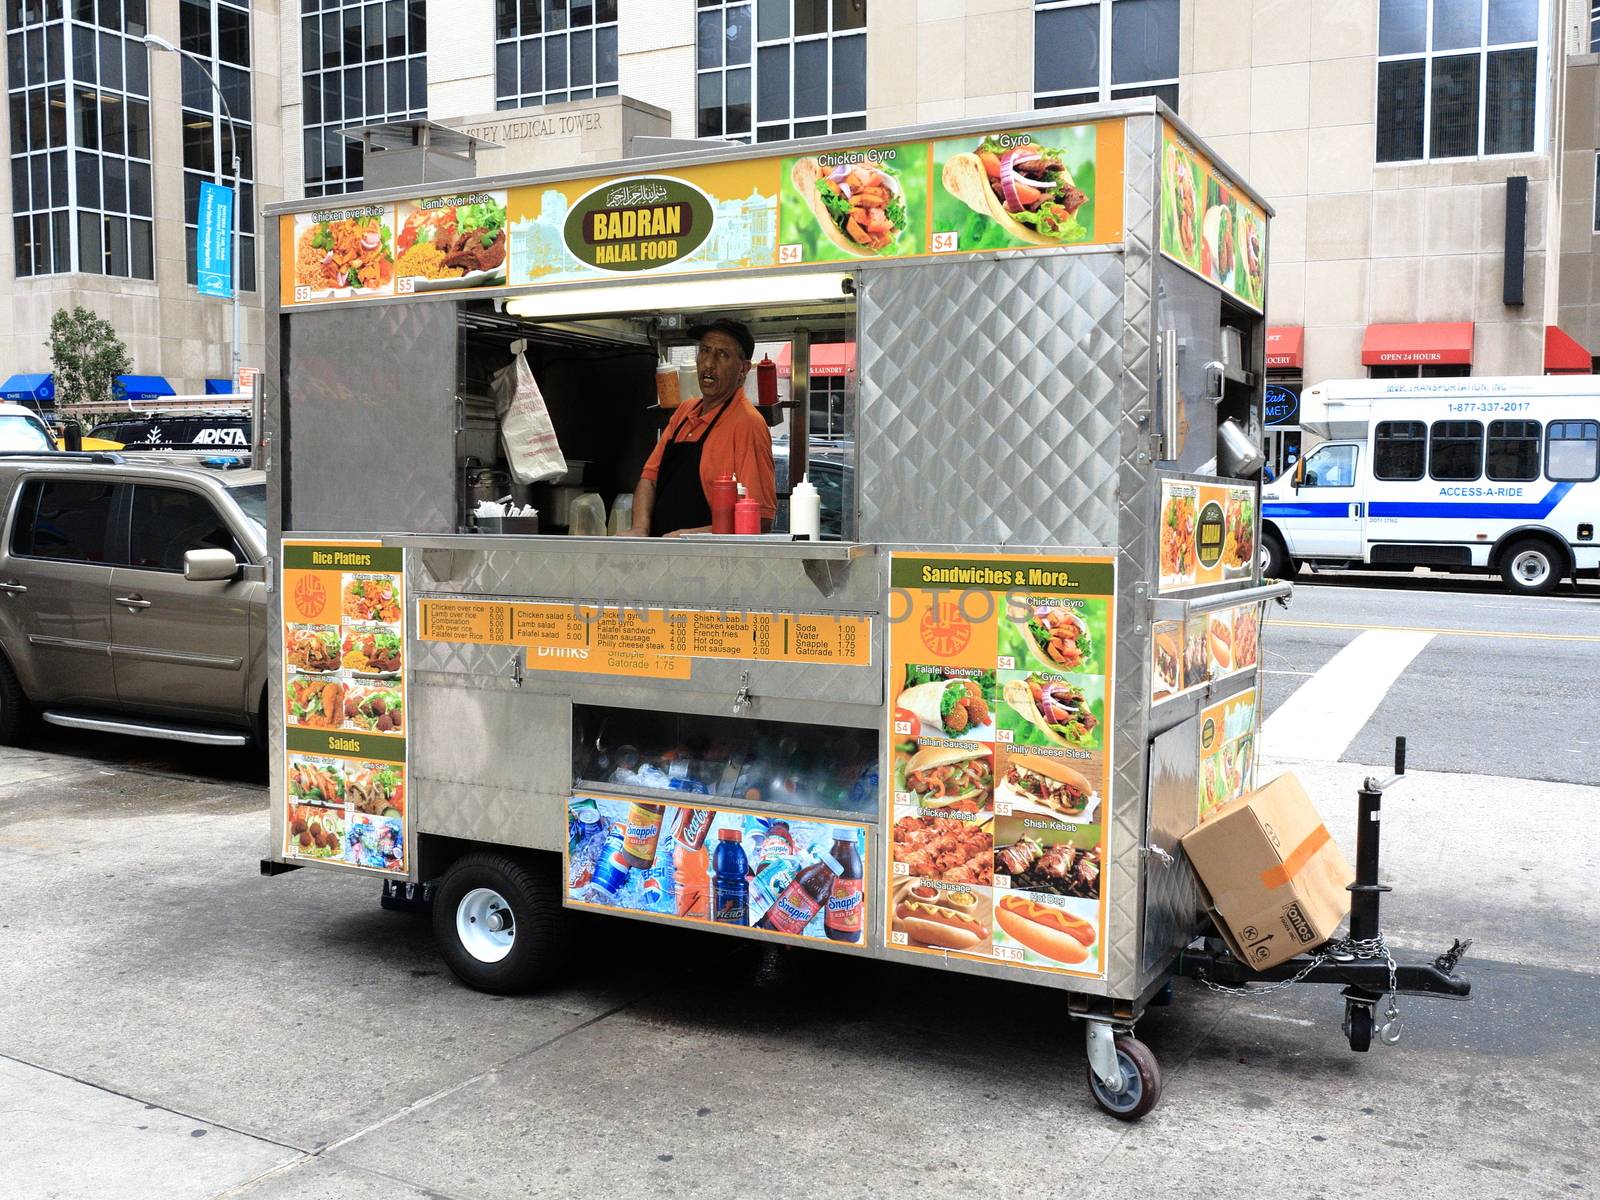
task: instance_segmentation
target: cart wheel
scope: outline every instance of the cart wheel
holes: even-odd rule
[[[486,851],[469,854],[456,862],[447,872],[433,901],[433,931],[443,959],[462,982],[478,990],[502,994],[520,992],[551,982],[564,963],[568,942],[568,920],[560,902],[560,891],[555,872],[540,862],[527,863],[506,854]]]
[[[1351,1050],[1355,1052],[1366,1052],[1370,1049],[1375,1021],[1373,1007],[1369,1004],[1347,1001],[1344,1029]]]
[[[1141,1042],[1131,1037],[1116,1037],[1115,1045],[1122,1081],[1122,1087],[1115,1091],[1108,1089],[1091,1066],[1088,1070],[1088,1081],[1094,1099],[1103,1110],[1120,1120],[1133,1121],[1140,1119],[1153,1109],[1160,1099],[1162,1084],[1160,1070],[1153,1052]]]

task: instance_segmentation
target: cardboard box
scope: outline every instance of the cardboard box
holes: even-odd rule
[[[1182,839],[1182,844],[1210,898],[1212,915],[1235,955],[1259,971],[1316,947],[1333,935],[1349,913],[1354,873],[1296,777],[1286,773],[1222,807]]]

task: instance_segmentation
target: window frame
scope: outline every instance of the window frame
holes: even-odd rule
[[[1419,482],[1426,478],[1429,440],[1427,421],[1406,419],[1380,421],[1375,424],[1373,436],[1373,480],[1383,482]],[[1383,463],[1381,446],[1401,441],[1419,444],[1421,452],[1418,466],[1415,474],[1400,475],[1379,473]],[[1396,437],[1384,438],[1385,428],[1392,426],[1413,426],[1421,431],[1420,436],[1402,438]]]
[[[1378,42],[1374,83],[1375,116],[1374,149],[1383,127],[1382,76],[1385,63],[1422,61],[1424,65],[1422,85],[1422,142],[1420,158],[1375,159],[1378,167],[1422,163],[1449,163],[1524,157],[1540,153],[1549,138],[1548,106],[1551,93],[1546,81],[1550,49],[1548,32],[1550,0],[1537,0],[1536,40],[1499,43],[1489,43],[1489,0],[1480,0],[1479,39],[1476,45],[1438,50],[1432,47],[1435,5],[1439,0],[1421,0],[1426,5],[1422,50],[1383,54]],[[1484,153],[1487,122],[1488,63],[1491,53],[1535,48],[1534,128],[1531,145],[1527,149],[1492,153]],[[1478,57],[1476,154],[1434,156],[1431,151],[1434,63],[1437,59],[1462,57],[1470,54]],[[1381,38],[1383,0],[1379,0],[1378,25]]]
[[[1516,419],[1501,419],[1490,421],[1486,428],[1484,459],[1484,478],[1494,482],[1532,482],[1541,478],[1544,464],[1544,425],[1536,420],[1520,418]],[[1496,427],[1504,427],[1509,425],[1532,426],[1534,431],[1531,437],[1525,432],[1514,436],[1500,434],[1501,442],[1522,443],[1532,441],[1534,449],[1533,474],[1526,475],[1497,474],[1492,464],[1493,460]]]
[[[501,0],[512,8],[512,33],[502,34],[498,4],[494,15],[495,79],[496,111],[538,107],[550,104],[577,102],[619,94],[620,58],[620,0],[610,0],[612,16],[606,20],[600,20],[599,0],[591,0],[593,15],[588,25],[573,27],[570,22],[570,2],[568,6],[568,23],[559,30],[543,28],[536,32],[522,32],[522,5],[515,0]],[[535,92],[522,90],[520,76],[525,42],[538,45],[540,64],[547,63],[547,41],[556,36],[565,37],[567,84],[561,89],[542,87]],[[590,81],[587,86],[573,87],[571,81],[573,55],[571,38],[574,32],[591,34],[589,57]],[[600,80],[600,32],[605,29],[610,30],[614,45],[613,59],[616,73],[608,80]],[[499,60],[502,47],[512,47],[514,68],[519,86],[509,93],[503,92]],[[546,80],[541,66],[541,84]]]
[[[1582,418],[1548,421],[1545,426],[1544,467],[1545,477],[1553,482],[1588,483],[1600,478],[1600,421]],[[1550,472],[1551,444],[1555,441],[1586,441],[1596,444],[1594,472],[1586,476],[1558,476]],[[1564,428],[1575,425],[1586,430],[1583,436],[1578,437],[1556,436],[1557,427]]]
[[[1486,430],[1483,421],[1467,418],[1447,418],[1430,422],[1428,429],[1428,478],[1437,482],[1460,483],[1476,481],[1484,477],[1486,441]],[[1440,426],[1457,426],[1476,427],[1477,433],[1470,438],[1476,443],[1476,467],[1471,475],[1442,475],[1438,473],[1437,462],[1439,455],[1438,443],[1442,441],[1454,443],[1469,441],[1469,436],[1465,434],[1440,434]]]
[[[182,566],[175,568],[144,565],[135,561],[133,556],[137,497],[139,490],[177,493],[196,498],[210,509],[217,521],[218,528],[226,532],[231,544],[227,547],[192,547],[188,549],[207,548],[227,548],[233,552],[237,561],[243,564],[250,561],[239,533],[228,518],[225,506],[219,504],[204,491],[173,480],[152,480],[135,481],[124,485],[125,497],[122,505],[126,538],[126,545],[118,565],[120,569],[149,572],[167,575],[181,575],[185,572]]]
[[[1098,78],[1094,94],[1085,88],[1039,90],[1036,64],[1033,68],[1033,106],[1036,110],[1074,107],[1080,104],[1108,103],[1112,100],[1142,95],[1160,95],[1153,89],[1172,88],[1172,98],[1168,106],[1177,111],[1181,97],[1180,73],[1171,77],[1118,84],[1112,83],[1113,49],[1113,13],[1116,0],[1034,0],[1033,9],[1035,46],[1038,39],[1038,21],[1040,13],[1099,6]],[[1175,42],[1182,34],[1181,3],[1178,8],[1178,28],[1172,32]],[[1058,104],[1040,103],[1053,98],[1074,98]]]
[[[12,523],[6,543],[7,557],[31,562],[75,565],[110,569],[116,566],[114,538],[123,501],[124,485],[121,480],[93,478],[77,475],[29,474],[17,482],[17,498],[12,506]],[[100,560],[44,556],[34,553],[39,504],[45,488],[53,484],[68,484],[84,486],[104,486],[110,490]],[[29,535],[29,553],[18,549],[18,536],[26,528]]]

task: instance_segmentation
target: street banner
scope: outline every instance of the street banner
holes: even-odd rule
[[[235,194],[233,189],[210,183],[201,183],[196,234],[197,285],[200,296],[232,298],[232,242]]]

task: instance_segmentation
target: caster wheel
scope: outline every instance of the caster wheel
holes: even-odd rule
[[[1344,1030],[1351,1050],[1355,1052],[1366,1052],[1370,1049],[1375,1023],[1374,1011],[1372,1005],[1347,1002]]]
[[[548,862],[527,861],[497,852],[476,852],[459,859],[448,871],[434,897],[432,920],[434,936],[446,964],[462,982],[479,991],[504,994],[523,992],[557,979],[569,954],[570,922],[561,904],[559,870]]]
[[[1116,1091],[1109,1090],[1091,1066],[1088,1070],[1088,1082],[1094,1099],[1101,1109],[1120,1120],[1133,1121],[1140,1119],[1154,1108],[1160,1099],[1162,1085],[1160,1071],[1154,1054],[1141,1042],[1131,1037],[1116,1037],[1115,1044],[1118,1064],[1122,1076],[1121,1087]]]

